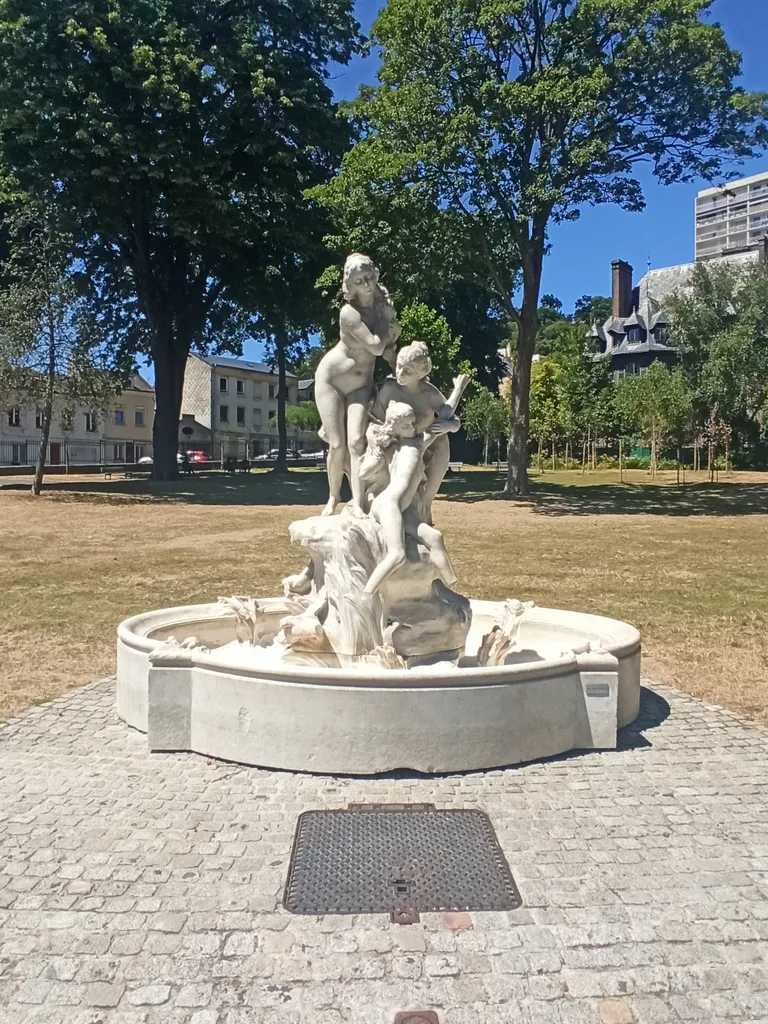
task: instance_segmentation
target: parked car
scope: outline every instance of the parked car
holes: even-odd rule
[[[310,462],[325,461],[325,451],[317,452],[298,450],[298,451],[289,449],[287,453],[287,459],[291,461],[301,461]],[[267,453],[256,456],[253,461],[275,461],[279,456],[279,449],[275,448],[269,450]]]
[[[138,460],[137,465],[153,465],[153,456],[149,455],[143,457]],[[181,454],[177,452],[177,463],[181,465],[183,458]]]
[[[189,462],[195,464],[207,463],[213,461],[212,456],[203,451],[188,451],[187,454]]]

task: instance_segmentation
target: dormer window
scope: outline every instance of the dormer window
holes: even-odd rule
[[[630,343],[636,343],[644,341],[644,332],[642,328],[638,326],[633,326],[628,328],[627,333],[627,341]]]
[[[657,326],[654,330],[654,341],[661,343],[665,343],[668,339],[668,330],[666,326]]]

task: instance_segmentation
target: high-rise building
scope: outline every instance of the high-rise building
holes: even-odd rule
[[[764,246],[763,237],[768,235],[768,171],[730,183],[723,187],[711,188],[699,192],[696,201],[695,256],[697,261],[717,258],[728,254],[758,249]]]

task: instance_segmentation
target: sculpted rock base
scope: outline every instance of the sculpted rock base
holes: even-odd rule
[[[314,517],[291,524],[291,539],[309,549],[311,562],[303,574],[284,580],[286,595],[301,599],[304,606],[302,613],[282,620],[282,640],[295,654],[327,652],[336,656],[342,665],[370,659],[377,663],[398,656],[408,667],[440,660],[457,661],[464,649],[471,622],[470,601],[446,587],[425,546],[406,536],[406,558],[375,594],[365,593],[365,585],[385,552],[380,526],[373,518],[358,518],[348,513],[335,517]]]

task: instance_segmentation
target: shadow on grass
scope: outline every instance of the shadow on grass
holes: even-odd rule
[[[768,514],[768,483],[692,484],[678,487],[672,486],[612,483],[608,484],[574,485],[532,480],[530,493],[525,499],[519,499],[518,504],[527,506],[536,514],[548,516],[629,515],[706,516],[732,516]],[[455,474],[444,481],[441,493],[452,500],[469,503],[491,500],[506,500],[502,494],[503,476],[493,471]]]
[[[154,482],[146,477],[129,479],[71,481],[66,478],[48,478],[43,491],[61,501],[121,504],[160,502],[207,505],[321,506],[327,501],[327,481],[324,469],[303,469],[282,474],[266,471],[232,476],[218,472],[204,471],[170,482]],[[689,484],[683,487],[643,484],[594,483],[586,485],[533,480],[530,495],[513,503],[530,509],[534,514],[553,517],[606,515],[737,516],[768,514],[768,483]],[[448,500],[470,504],[490,500],[502,500],[503,475],[494,471],[449,474],[442,485],[441,495]],[[14,482],[1,485],[3,490],[29,492],[29,483]]]
[[[142,504],[158,502],[207,505],[294,505],[317,506],[324,505],[329,494],[325,470],[302,470],[285,473],[261,472],[232,475],[214,472],[200,472],[170,482],[155,482],[146,477],[115,480],[95,479],[75,482],[52,478],[44,484],[44,494],[55,496],[58,501],[103,504]],[[29,492],[29,484],[14,483],[4,485],[2,490]]]

